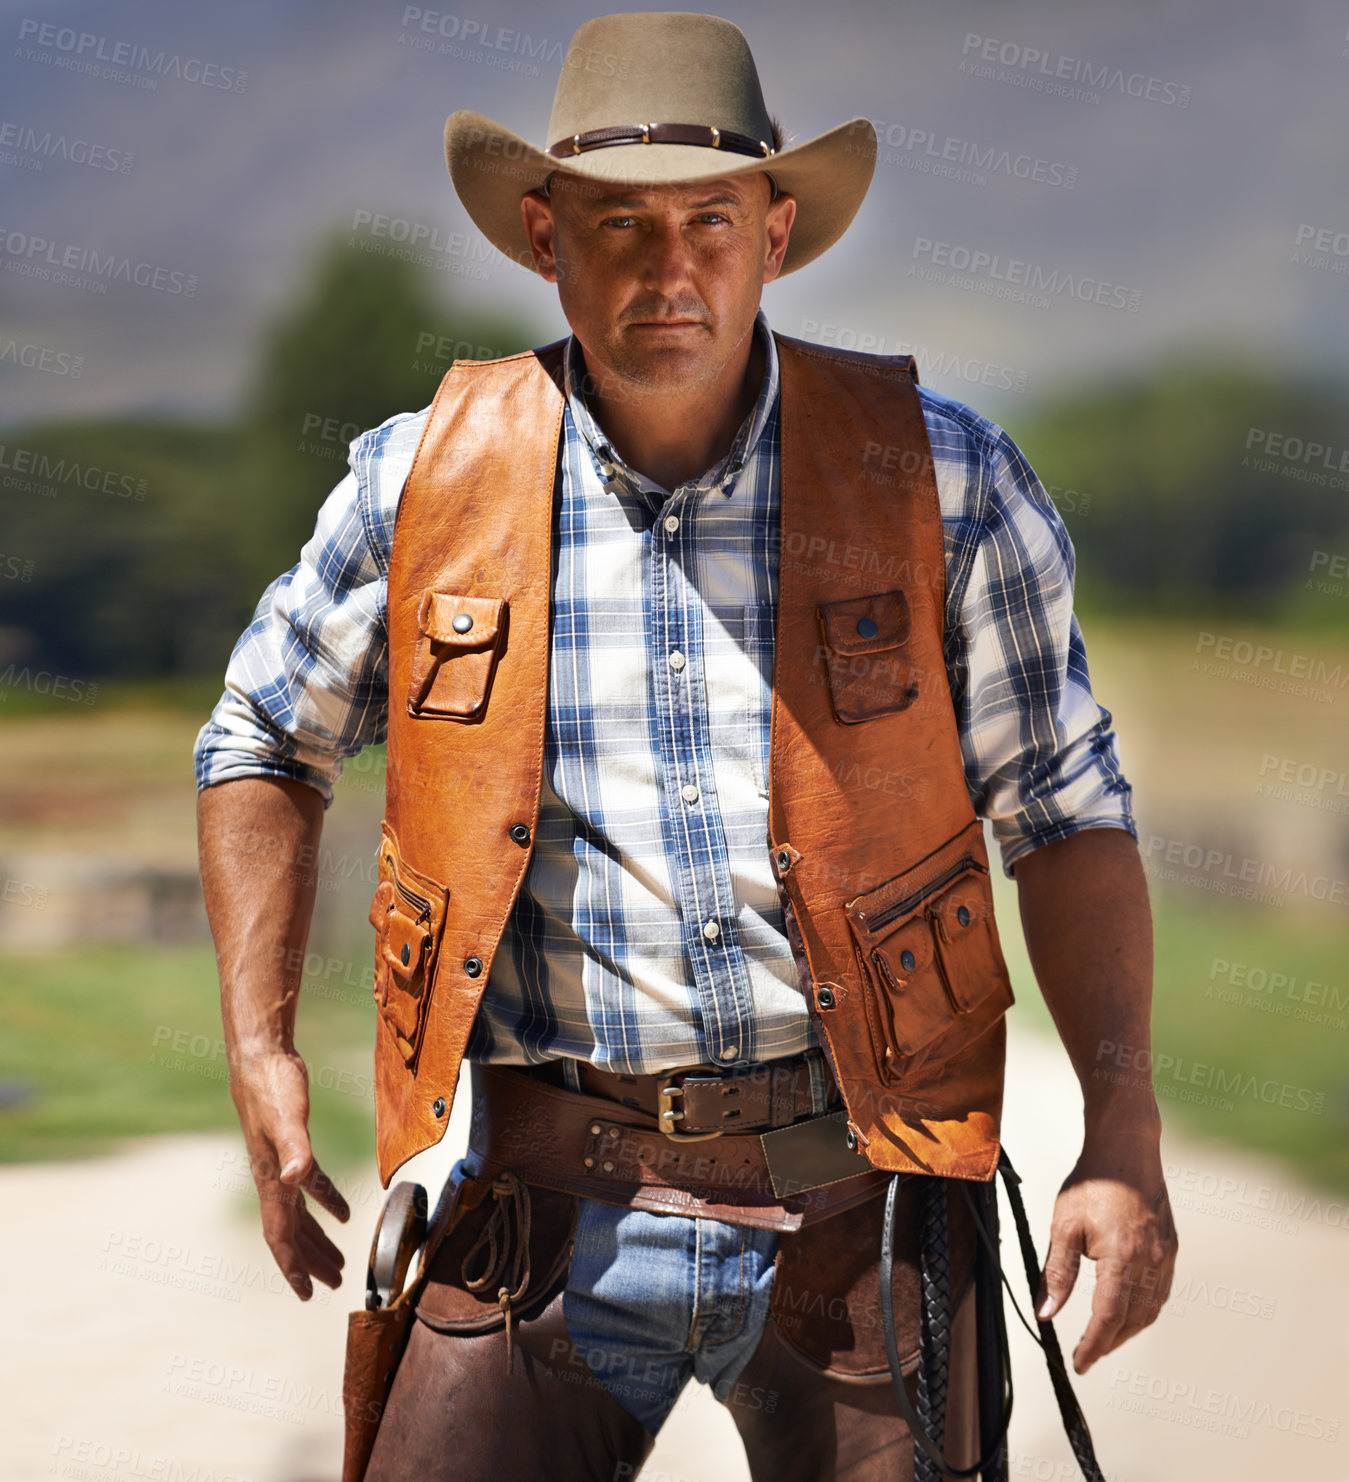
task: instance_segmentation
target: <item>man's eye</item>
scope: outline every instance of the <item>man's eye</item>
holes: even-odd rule
[[[701,222],[715,224],[729,221],[728,217],[722,213],[718,212],[708,212],[699,214],[697,219]]]
[[[629,216],[614,216],[603,220],[602,225],[609,226],[627,227],[635,224],[636,218]]]

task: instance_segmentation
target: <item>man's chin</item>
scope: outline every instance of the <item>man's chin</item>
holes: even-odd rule
[[[614,368],[627,380],[638,386],[669,391],[695,388],[714,378],[720,366],[705,343],[694,345],[673,343],[639,347],[629,343]]]

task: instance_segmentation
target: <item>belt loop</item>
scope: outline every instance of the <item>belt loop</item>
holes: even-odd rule
[[[805,1052],[806,1063],[809,1071],[812,1107],[812,1114],[818,1116],[829,1110],[825,1081],[823,1056],[820,1051],[811,1049]]]
[[[579,1068],[576,1060],[569,1057],[562,1060],[562,1068],[565,1085],[570,1091],[578,1093],[582,1090],[579,1074]]]

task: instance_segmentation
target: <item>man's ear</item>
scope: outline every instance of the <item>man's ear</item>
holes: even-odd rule
[[[528,239],[535,269],[545,281],[554,282],[558,280],[555,243],[555,221],[552,203],[538,190],[525,193],[520,204],[523,224]]]
[[[778,276],[787,248],[791,228],[796,210],[796,202],[793,196],[780,193],[768,206],[766,216],[767,249],[762,280],[765,284],[772,281]]]

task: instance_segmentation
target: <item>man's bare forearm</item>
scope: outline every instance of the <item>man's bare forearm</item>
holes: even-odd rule
[[[1115,1047],[1128,1046],[1131,1052],[1149,1052],[1153,964],[1152,922],[1145,878],[1135,840],[1121,828],[1088,828],[1026,855],[1014,866],[1024,933],[1035,975],[1082,1086],[1087,1135],[1126,1124],[1141,1134],[1159,1135],[1160,1122],[1149,1072],[1131,1070],[1123,1076],[1115,1067]],[[1130,1055],[1130,1064],[1149,1065],[1149,1058]]]
[[[239,779],[204,789],[198,796],[199,855],[206,909],[216,947],[225,1041],[232,1059],[292,1047],[302,965],[316,891],[318,845],[322,832],[323,800],[316,790],[294,781],[261,777]]]
[[[202,790],[198,800],[199,852],[207,911],[216,946],[221,988],[222,1020],[230,1070],[230,1086],[259,1194],[264,1235],[281,1270],[303,1301],[311,1297],[313,1277],[334,1288],[340,1284],[343,1256],[305,1205],[305,1191],[340,1221],[349,1218],[349,1207],[313,1157],[307,1131],[309,1109],[307,1071],[293,1044],[304,953],[316,890],[317,848],[322,831],[323,799],[313,788],[283,779],[244,778]]]

